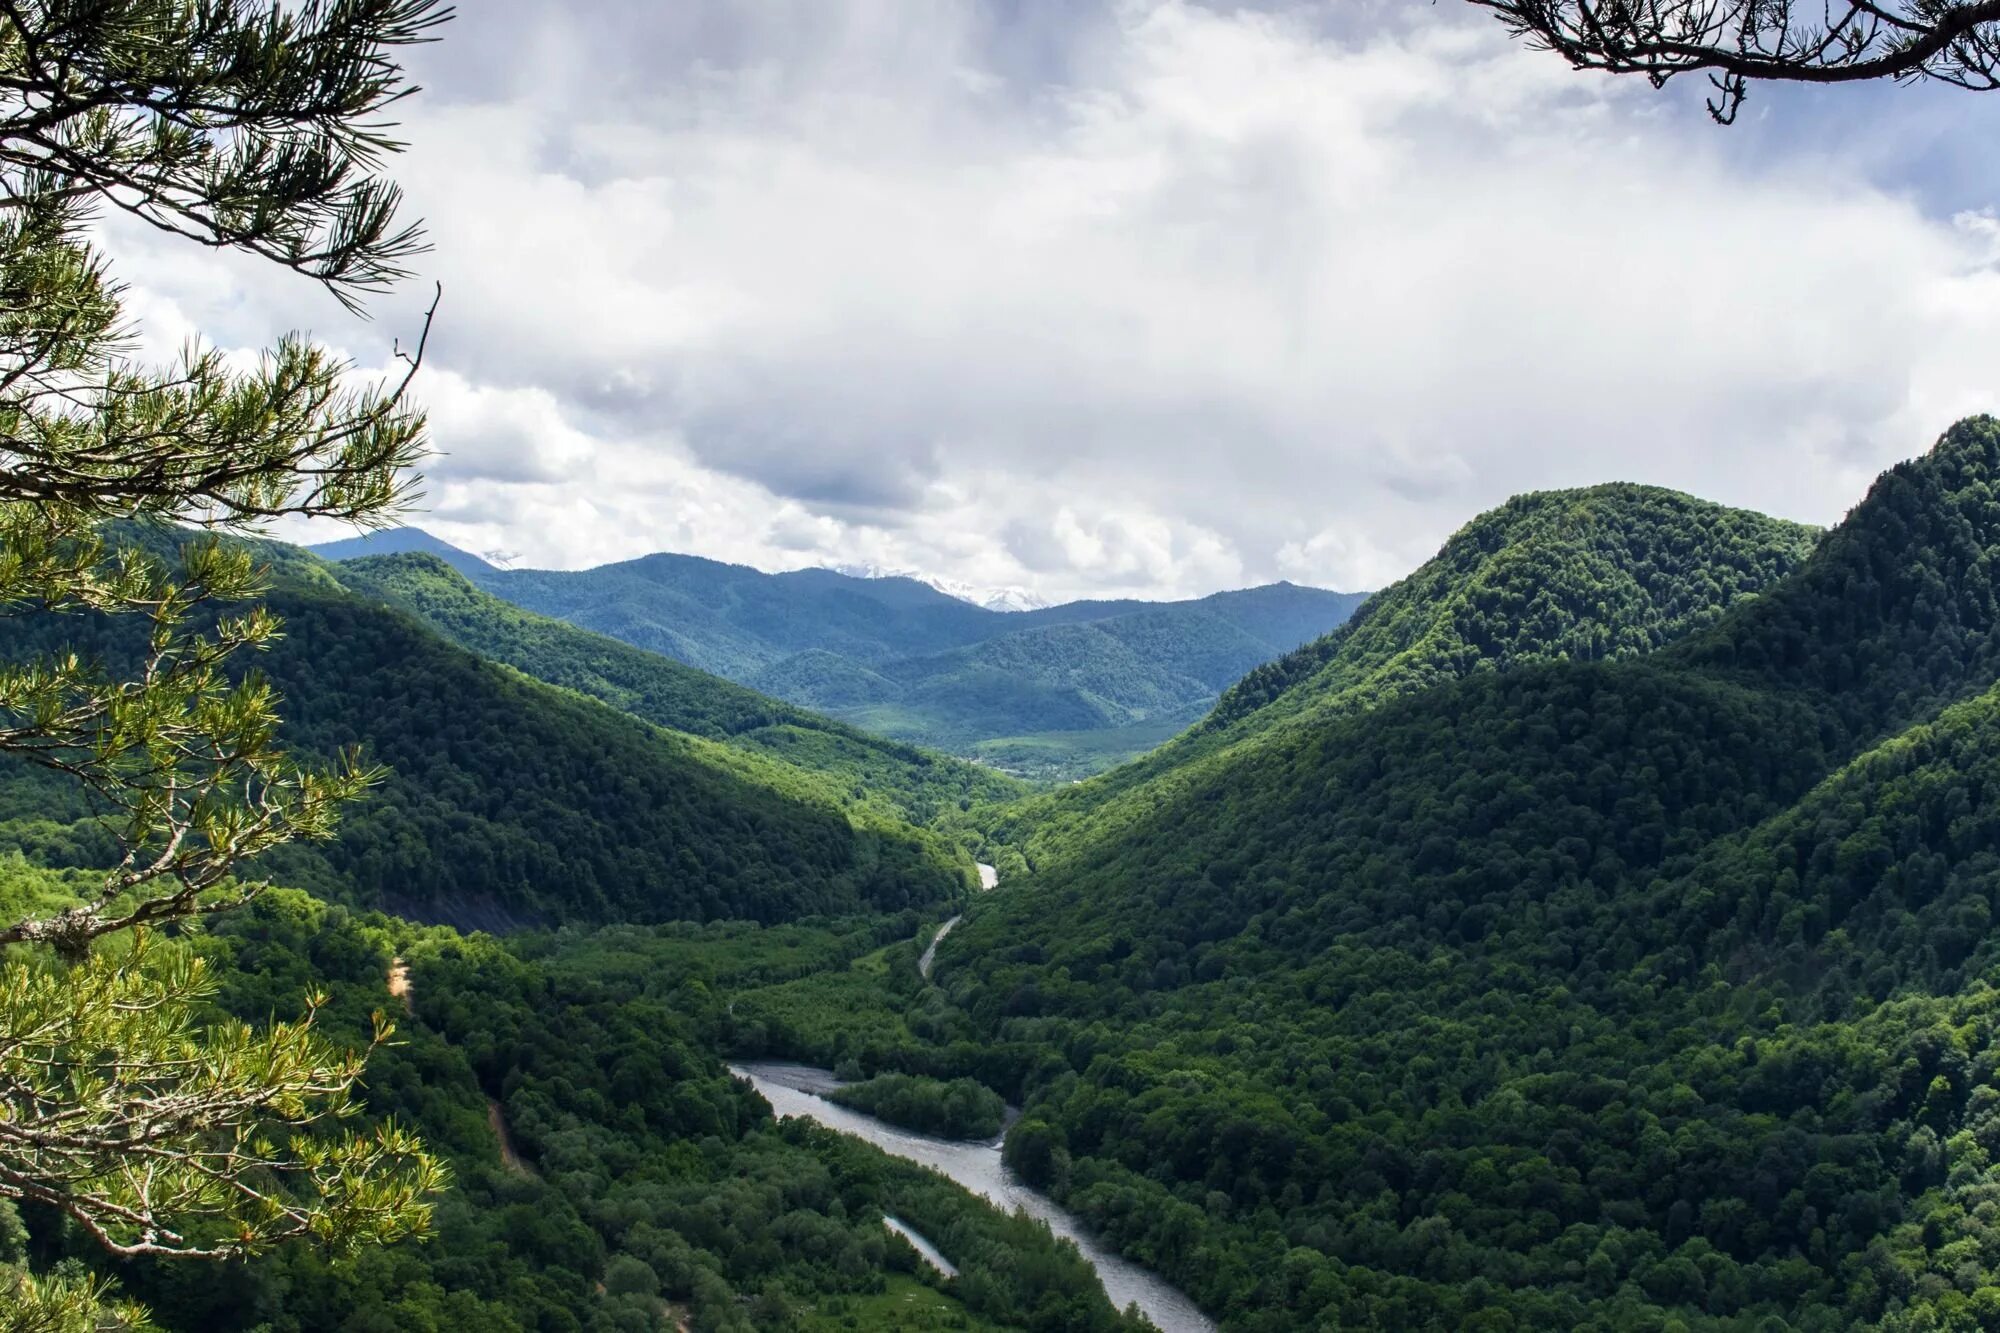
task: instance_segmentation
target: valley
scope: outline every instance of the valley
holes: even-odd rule
[[[283,1290],[340,1287],[312,1308],[457,1309],[496,1327],[532,1327],[531,1308],[637,1309],[620,1292],[658,1292],[702,1327],[730,1327],[742,1293],[810,1322],[887,1291],[933,1290],[940,1320],[1033,1329],[1155,1326],[1264,1333],[1302,1316],[1418,1327],[1813,1324],[1817,1308],[1911,1329],[1947,1232],[1983,1195],[1984,1079],[2000,1036],[1984,974],[1997,828],[1987,816],[2000,639],[1987,570],[2000,541],[2000,425],[1976,418],[1882,481],[1828,534],[1638,486],[1528,495],[1479,518],[1331,634],[1245,674],[1201,720],[1145,756],[1086,782],[1035,786],[867,732],[489,595],[432,553],[330,561],[265,545],[292,636],[268,661],[306,748],[358,737],[393,760],[398,776],[333,842],[269,861],[285,888],[190,938],[225,970],[224,1007],[270,1013],[306,978],[335,987],[332,1017],[353,1032],[389,977],[408,1042],[373,1057],[367,1112],[414,1122],[459,1165],[436,1248],[387,1251],[359,1288],[297,1256],[251,1265],[231,1296],[284,1312],[274,1327],[319,1327]],[[96,817],[20,765],[1,784],[14,896],[57,900],[102,853]],[[120,1279],[180,1328],[220,1298],[129,1267]],[[511,738],[528,717],[551,728],[523,752]]]
[[[1972,93],[2000,89],[2000,0],[1271,3],[457,6],[446,0],[86,0],[0,9],[0,1333],[2000,1333],[2000,220]]]
[[[360,573],[406,578],[426,561],[440,563],[494,598],[703,670],[879,735],[985,761],[1001,771],[1042,781],[1071,780],[1135,756],[1201,717],[1221,691],[1244,673],[1336,628],[1364,597],[1280,583],[1183,602],[1087,601],[1020,611],[993,612],[904,577],[861,578],[818,568],[775,574],[669,553],[578,572],[501,569],[415,529],[398,529],[322,545],[316,553]]]

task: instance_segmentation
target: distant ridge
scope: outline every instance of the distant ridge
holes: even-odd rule
[[[1031,609],[980,606],[958,585],[898,572],[810,568],[774,574],[698,556],[661,552],[581,571],[501,569],[414,528],[400,528],[312,548],[315,554],[337,561],[398,554],[429,554],[450,564],[481,590],[531,612],[569,622],[885,736],[983,760],[1018,775],[1064,779],[1143,753],[1202,713],[1247,672],[1320,638],[1344,622],[1364,596],[1280,583],[1177,602],[1083,601]]]
[[[469,577],[501,573],[497,567],[479,557],[454,546],[419,528],[406,526],[386,529],[307,547],[312,553],[324,559],[342,561],[397,554],[421,553],[435,556]]]

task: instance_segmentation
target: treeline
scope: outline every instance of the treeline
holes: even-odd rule
[[[1005,1122],[1005,1102],[995,1093],[970,1077],[945,1080],[891,1073],[840,1086],[828,1095],[832,1100],[906,1128],[942,1137],[973,1140],[990,1139],[999,1134]]]

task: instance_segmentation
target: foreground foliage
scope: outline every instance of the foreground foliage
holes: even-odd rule
[[[0,944],[26,945],[0,962],[0,1197],[50,1209],[114,1254],[222,1258],[306,1235],[337,1252],[422,1231],[441,1172],[406,1133],[340,1134],[362,1063],[317,1039],[312,1017],[256,1035],[239,1024],[201,1024],[205,976],[129,933],[241,906],[263,888],[234,874],[245,859],[332,833],[336,811],[379,776],[345,751],[323,766],[299,765],[277,746],[274,692],[239,659],[279,642],[279,621],[253,600],[263,580],[243,551],[200,539],[167,556],[105,548],[99,526],[113,519],[238,531],[283,514],[372,520],[397,507],[424,446],[424,419],[402,400],[408,378],[362,387],[324,347],[287,337],[248,369],[194,346],[168,367],[135,362],[123,299],[91,237],[102,210],[113,207],[201,245],[249,254],[316,280],[349,305],[403,275],[418,233],[396,219],[400,191],[375,169],[392,149],[378,118],[408,91],[395,57],[448,16],[433,0],[297,6],[246,0],[99,0],[7,6],[0,16],[0,496],[0,611],[27,629],[0,670],[0,764],[35,771],[96,814],[97,881],[30,898],[0,920]],[[16,1269],[0,1277],[16,1320],[62,1329],[134,1321],[96,1282]],[[130,627],[131,654],[106,663],[59,640],[65,614],[117,619]]]

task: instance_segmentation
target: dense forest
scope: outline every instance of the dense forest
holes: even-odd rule
[[[644,1330],[1028,1329],[1049,1333],[1137,1328],[1112,1312],[1087,1265],[1037,1225],[1003,1215],[936,1177],[853,1140],[797,1122],[775,1125],[763,1100],[721,1068],[700,1030],[708,986],[732,979],[728,929],[711,941],[699,929],[640,936],[648,965],[642,976],[620,970],[615,939],[563,949],[548,937],[526,936],[513,946],[351,911],[280,890],[190,942],[227,978],[219,1006],[252,1019],[296,1010],[308,986],[330,994],[322,1019],[357,1041],[371,1011],[389,1002],[384,986],[393,950],[408,958],[412,986],[398,1042],[370,1060],[367,1114],[416,1126],[456,1167],[431,1239],[330,1265],[307,1247],[290,1247],[243,1265],[130,1262],[112,1268],[166,1330],[267,1329],[274,1333]],[[103,1263],[89,1242],[35,1209],[22,1209],[37,1262]],[[889,1211],[948,1249],[961,1275],[947,1282],[881,1224]],[[768,957],[744,975],[765,975]]]
[[[284,698],[284,740],[303,756],[327,756],[351,744],[390,769],[385,784],[346,816],[333,843],[281,847],[262,869],[288,885],[425,920],[494,927],[558,921],[776,918],[873,906],[890,910],[949,897],[970,882],[970,863],[944,840],[905,821],[900,810],[954,804],[970,791],[1005,789],[955,763],[901,747],[851,741],[843,731],[789,737],[801,724],[778,704],[767,714],[773,745],[742,747],[662,727],[464,650],[401,609],[345,589],[322,562],[285,547],[267,548],[275,582],[268,604],[285,620],[285,636],[254,662]],[[59,777],[13,762],[0,769],[18,836],[53,865],[91,865],[107,846],[78,790]],[[129,658],[139,627],[74,615],[0,620],[0,639],[10,652],[71,647],[115,664]],[[581,675],[593,645],[551,642],[527,622],[493,627],[489,649],[560,677]],[[754,698],[661,709],[662,716],[706,731],[759,706]],[[700,696],[683,681],[670,678],[645,701]],[[130,534],[156,547],[172,548],[175,533]],[[653,680],[636,674],[623,683],[648,690]]]
[[[658,657],[674,659],[880,735],[948,750],[1042,778],[1070,778],[1142,752],[1187,724],[1243,673],[1322,635],[1345,619],[1363,597],[1279,583],[1177,603],[1077,602],[1021,612],[987,611],[908,578],[859,578],[819,568],[774,574],[689,556],[660,554],[583,571],[502,570],[411,528],[318,547],[393,598],[419,603],[453,639],[486,652],[493,614],[471,609],[466,591],[433,587],[436,561],[449,564],[480,591],[544,617],[592,630]],[[603,697],[588,676],[565,683]],[[626,660],[612,674],[634,674]],[[612,686],[629,698],[631,684]]]
[[[831,1099],[898,1125],[926,1133],[954,1139],[989,1139],[1000,1133],[1005,1121],[1005,1103],[997,1094],[973,1078],[963,1077],[948,1081],[891,1072],[842,1086],[831,1093]]]
[[[1721,1330],[1999,1328],[2000,996],[1992,921],[2000,906],[2000,423],[1976,418],[1880,481],[1840,527],[1822,534],[1637,486],[1524,497],[1475,522],[1342,630],[1245,679],[1206,720],[1152,758],[1078,787],[1020,799],[1009,786],[494,601],[427,556],[329,566],[280,549],[275,604],[294,631],[267,659],[302,749],[363,738],[400,770],[336,843],[272,860],[286,891],[187,938],[224,967],[229,1012],[282,1015],[315,983],[355,1034],[400,954],[411,982],[403,1040],[370,1062],[368,1112],[418,1125],[458,1168],[433,1240],[334,1266],[295,1248],[215,1274],[144,1262],[113,1267],[170,1327],[375,1328],[1102,1328],[1121,1327],[1080,1257],[924,1172],[798,1122],[778,1126],[722,1059],[785,1056],[838,1070],[845,1102],[916,1130],[975,1138],[1005,1130],[1007,1164],[1239,1333],[1312,1327]],[[97,845],[47,775],[10,769],[0,892],[51,903],[76,890]],[[375,914],[391,883],[427,881],[515,930],[502,941]],[[1005,887],[968,900],[950,834],[1001,853]],[[28,1258],[100,1262],[52,1219],[24,1211]],[[945,1280],[881,1226],[884,1213],[910,1221],[963,1270]],[[917,952],[955,906],[966,914],[922,977]],[[525,840],[516,869],[481,858],[509,845],[476,815]],[[639,861],[688,838],[675,874]],[[636,800],[592,803],[599,772]],[[510,881],[561,897],[478,896]],[[513,755],[508,733],[556,756]]]
[[[1773,585],[1810,553],[1819,537],[1813,529],[1655,488],[1621,484],[1521,496],[1469,523],[1417,572],[1371,598],[1340,629],[1246,674],[1199,723],[1143,758],[1096,780],[983,812],[970,821],[988,841],[987,858],[1017,873],[1059,859],[1070,846],[1130,822],[1148,819],[1190,783],[1226,769],[1292,726],[1318,726],[1470,674],[1554,660],[1606,661],[1644,653],[1714,622],[1732,605]]]
[[[2000,1139],[2000,993],[1990,988],[2000,844],[1992,797],[2000,771],[2000,612],[1990,552],[2000,548],[2000,422],[1964,422],[1925,457],[1888,474],[1827,537],[1752,522],[1724,573],[1681,562],[1579,642],[1627,641],[1618,653],[1527,651],[1339,708],[1286,699],[1301,719],[1200,768],[1138,820],[1077,831],[1029,875],[974,903],[925,982],[911,965],[926,928],[862,939],[822,930],[747,931],[730,948],[777,964],[715,978],[702,1029],[723,1049],[812,1060],[898,1091],[967,1080],[1024,1105],[1008,1134],[1006,1160],[1239,1331],[1331,1326],[1416,1328],[1975,1329],[2000,1322],[2000,1254],[1990,1220]],[[1642,643],[1619,617],[1679,605]]]
[[[1009,1158],[1240,1330],[1297,1328],[1301,1321],[1389,1327],[1977,1328],[2000,1316],[2000,1253],[1992,1245],[1995,1038],[1990,923],[2000,885],[2000,828],[1990,811],[2000,712],[2000,629],[1992,553],[2000,547],[2000,423],[1980,418],[1953,429],[1930,455],[1886,473],[1863,504],[1771,589],[1652,654],[1479,670],[1288,729],[1186,782],[1147,816],[1062,849],[1028,881],[977,905],[937,958],[944,1014],[907,1007],[902,1042],[871,1051],[877,1063],[951,1073],[950,1050],[924,1031],[1053,1054],[999,1090],[1026,1099]]]

